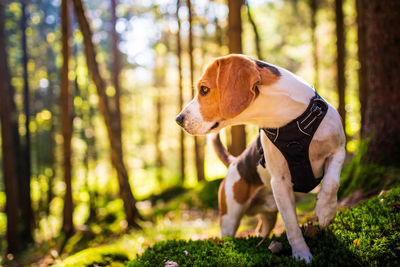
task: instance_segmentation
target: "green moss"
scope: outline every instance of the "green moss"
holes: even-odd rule
[[[334,221],[326,230],[320,230],[314,238],[305,238],[314,256],[311,266],[400,266],[399,256],[400,236],[400,187],[390,193],[379,197],[375,197],[353,208],[339,212]],[[304,265],[304,262],[294,260],[291,256],[291,249],[286,238],[286,234],[282,234],[279,238],[274,238],[283,244],[283,251],[278,255],[272,255],[267,248],[271,240],[266,240],[260,247],[256,246],[260,239],[255,237],[241,238],[225,238],[221,241],[217,239],[201,240],[197,241],[171,240],[160,242],[149,248],[134,260],[128,263],[128,266],[163,266],[166,261],[171,260],[182,266],[297,266]],[[184,251],[188,252],[186,256]]]
[[[75,266],[73,267],[93,266],[97,265],[98,266],[124,266],[124,262],[129,261],[128,252],[116,247],[106,246],[101,247],[93,248],[86,249],[67,258],[63,262],[60,266],[66,267],[70,267]]]

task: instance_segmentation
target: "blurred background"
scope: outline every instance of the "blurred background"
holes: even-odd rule
[[[397,13],[396,9],[379,1],[345,0],[174,0],[170,1],[100,0],[1,0],[0,7],[1,152],[0,175],[0,259],[12,262],[15,253],[27,252],[26,261],[34,262],[49,254],[49,263],[90,246],[105,243],[132,230],[129,246],[167,238],[186,237],[195,235],[179,223],[194,215],[192,224],[186,226],[206,235],[218,234],[217,205],[217,187],[227,171],[202,137],[194,137],[182,132],[174,120],[179,111],[193,96],[196,83],[207,65],[216,57],[234,53],[243,53],[290,70],[314,86],[321,96],[337,108],[343,119],[347,137],[348,162],[353,162],[361,146],[366,151],[364,138],[370,137],[371,150],[366,161],[399,167],[399,118],[394,119],[399,100],[398,83],[386,70],[398,62],[399,54],[391,40],[399,37],[399,30],[393,26],[399,19],[383,22],[383,18]],[[222,139],[234,155],[238,155],[258,135],[258,128],[253,126],[238,126],[222,130]],[[185,214],[184,209],[196,208],[199,201],[203,214]],[[383,131],[387,137],[369,134]],[[377,167],[367,172],[385,172]],[[178,195],[182,197],[176,202],[169,201]],[[167,234],[157,236],[154,229]],[[171,210],[169,222],[164,221]],[[377,183],[367,184],[373,189]],[[389,105],[392,111],[384,112]]]

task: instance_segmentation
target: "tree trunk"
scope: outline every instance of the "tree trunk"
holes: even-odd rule
[[[161,142],[162,125],[163,99],[163,93],[165,85],[165,73],[166,67],[164,59],[166,55],[160,52],[156,52],[154,81],[154,85],[156,90],[155,99],[156,118],[155,133],[155,145],[156,155],[155,159],[156,175],[157,180],[161,185],[163,178],[163,174],[162,170],[163,162],[163,158],[162,151],[160,146]]]
[[[253,30],[255,39],[254,40],[256,48],[256,51],[258,59],[263,60],[263,57],[261,51],[261,43],[259,33],[255,22],[251,14],[251,12],[249,2],[250,1],[246,0],[246,5],[248,18]]]
[[[345,129],[346,121],[345,98],[345,39],[344,30],[343,7],[343,0],[335,0],[336,24],[337,46],[337,83],[339,100],[339,104],[338,111],[342,119],[343,126]]]
[[[114,129],[115,129],[115,133],[118,139],[121,143],[122,148],[122,134],[121,117],[120,104],[121,90],[119,80],[120,73],[121,67],[121,62],[120,55],[118,47],[119,39],[118,33],[116,31],[116,23],[117,19],[116,14],[116,8],[118,0],[111,0],[111,4],[112,28],[111,32],[112,42],[112,53],[113,57],[112,66],[112,82],[115,89],[114,104],[114,119],[112,120],[115,124]]]
[[[111,156],[111,160],[113,165],[116,170],[119,184],[121,197],[124,203],[124,207],[127,218],[128,226],[139,227],[136,221],[141,216],[136,208],[136,201],[132,193],[130,186],[128,173],[124,165],[121,142],[113,129],[112,115],[111,111],[105,90],[105,83],[100,74],[96,58],[96,54],[94,46],[92,42],[92,33],[86,17],[84,11],[81,0],[73,0],[75,11],[80,29],[84,38],[84,47],[88,68],[94,83],[96,87],[99,98],[99,109],[103,116],[110,142]]]
[[[30,100],[29,95],[28,72],[27,66],[28,64],[27,45],[26,34],[26,24],[27,18],[26,9],[27,7],[26,0],[21,1],[22,6],[21,25],[22,39],[21,37],[22,45],[22,61],[23,69],[24,91],[24,102],[25,124],[26,131],[25,136],[25,146],[20,146],[19,152],[21,157],[19,181],[19,189],[20,201],[19,203],[21,211],[21,224],[22,228],[21,233],[21,237],[24,242],[28,243],[33,241],[32,232],[34,224],[34,218],[31,203],[31,192],[30,188],[31,170],[31,161],[30,150],[31,152],[29,122],[30,124]]]
[[[228,17],[228,25],[229,53],[242,53],[242,42],[241,38],[242,30],[241,14],[242,0],[229,0],[228,3],[229,12]],[[229,150],[232,155],[237,156],[246,148],[246,134],[245,129],[243,124],[238,126],[231,126],[231,138],[230,142],[228,146]]]
[[[366,86],[367,103],[365,113],[365,123],[363,129],[366,136],[371,136],[371,141],[366,156],[367,162],[373,162],[385,165],[392,165],[399,166],[400,158],[400,80],[399,72],[400,66],[400,26],[400,1],[381,0],[362,1],[363,26],[365,24],[366,42],[365,50]]]
[[[178,26],[177,37],[177,51],[178,61],[179,91],[178,98],[179,108],[178,106],[179,110],[178,112],[183,109],[183,88],[182,65],[182,60],[181,37],[180,33],[181,27],[181,21],[179,17],[180,0],[177,0],[177,11],[176,13]],[[181,182],[183,183],[185,179],[185,134],[182,128],[180,126],[179,129],[180,137],[179,135],[180,151],[180,168]]]
[[[366,62],[367,58],[366,57],[366,28],[364,14],[364,0],[356,0],[357,19],[358,29],[358,58],[360,65],[358,73],[359,87],[360,110],[361,120],[361,136],[366,137],[364,133],[364,129],[366,114],[367,99],[368,99],[367,95],[366,66],[367,68]]]
[[[205,180],[204,167],[204,143],[205,145],[204,137],[194,136],[195,156],[195,161],[197,177],[197,181],[201,181]],[[191,95],[193,99],[196,90],[194,86],[194,72],[193,49],[193,42],[192,19],[192,13],[191,0],[186,0],[189,16],[188,18],[189,22],[189,42],[188,49],[189,47],[190,70],[190,81]]]
[[[312,50],[312,54],[314,69],[314,75],[313,84],[317,91],[319,88],[319,70],[318,49],[318,42],[316,36],[316,29],[317,25],[316,24],[316,19],[318,8],[318,0],[310,0],[311,20],[311,34]]]
[[[56,108],[55,107],[55,102],[56,102],[54,93],[55,89],[54,84],[51,78],[49,78],[48,99],[49,105],[49,109],[51,113],[49,136],[50,135],[49,143],[50,149],[49,165],[52,171],[48,179],[48,186],[47,197],[46,212],[48,216],[50,213],[50,203],[54,197],[53,190],[53,185],[56,169],[56,162],[55,158],[56,152],[56,142],[55,138],[56,134],[55,131],[56,117],[55,112]],[[51,77],[56,68],[54,64],[55,60],[54,52],[50,46],[47,49],[47,53],[49,57],[49,64],[48,69],[49,77]]]
[[[61,21],[62,43],[62,48],[63,64],[61,69],[60,86],[61,127],[63,139],[63,154],[64,176],[64,180],[66,188],[64,199],[64,217],[62,229],[68,235],[73,232],[73,202],[72,197],[71,174],[71,149],[72,127],[72,98],[73,96],[68,77],[69,67],[70,47],[69,42],[70,26],[68,10],[68,0],[62,0],[61,5]]]
[[[5,23],[5,16],[4,12],[5,6],[5,2],[0,2],[0,97],[2,101],[0,108],[2,146],[3,176],[6,198],[6,203],[5,210],[7,218],[7,236],[8,252],[13,253],[18,252],[21,247],[20,238],[18,230],[18,183],[16,157],[14,147],[13,124],[13,120],[16,120],[16,116],[12,113],[11,102],[13,101],[10,94],[10,86],[6,48]]]

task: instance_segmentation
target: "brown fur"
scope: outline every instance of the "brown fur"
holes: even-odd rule
[[[219,203],[219,208],[220,218],[227,213],[226,195],[225,192],[225,178],[221,183],[219,189],[218,195],[219,195],[218,201]]]
[[[261,185],[253,185],[246,183],[246,181],[241,178],[234,184],[233,188],[233,192],[234,198],[238,203],[243,204],[250,198]]]
[[[270,68],[259,67],[252,58],[245,56],[236,54],[232,54],[227,56],[218,58],[208,67],[197,85],[197,89],[200,90],[201,86],[205,86],[211,89],[209,93],[204,96],[198,93],[198,99],[200,107],[200,112],[204,121],[218,121],[235,117],[248,107],[251,102],[257,97],[258,93],[257,85],[260,84],[270,85],[278,81],[281,76],[276,73],[272,72]]]

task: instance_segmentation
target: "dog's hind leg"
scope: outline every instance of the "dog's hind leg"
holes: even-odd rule
[[[221,236],[234,236],[240,223],[242,217],[246,211],[249,205],[250,201],[246,201],[242,202],[238,201],[237,196],[235,198],[235,186],[238,191],[237,182],[242,185],[240,182],[241,178],[235,166],[230,165],[227,176],[221,184],[219,190],[219,198],[220,222]],[[244,188],[240,187],[240,191],[246,191],[246,184],[243,184]]]
[[[344,147],[342,147],[328,158],[325,164],[325,173],[320,191],[318,194],[317,201],[315,209],[315,213],[318,218],[319,225],[323,228],[327,226],[330,222],[335,217],[337,209],[337,192],[339,187],[340,179],[340,174],[343,162],[344,162],[346,152]]]
[[[274,227],[276,223],[277,215],[277,211],[273,211],[275,212],[266,212],[258,214],[259,222],[257,226],[256,231],[259,235],[264,237],[269,235],[271,231]]]

